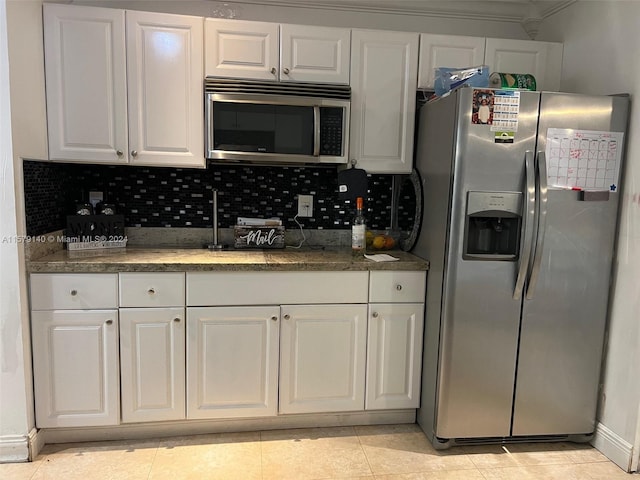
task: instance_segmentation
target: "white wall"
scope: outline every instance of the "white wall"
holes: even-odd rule
[[[294,23],[306,25],[318,25],[342,27],[390,30],[476,36],[485,36],[505,38],[528,39],[527,35],[518,23],[509,22],[443,18],[412,14],[406,15],[330,9],[325,8],[289,7],[230,3],[238,9],[238,19],[281,23]],[[117,8],[197,15],[207,17],[213,16],[213,10],[224,2],[201,0],[160,1],[156,0],[72,0],[74,4],[109,6]],[[393,0],[389,0],[385,3],[391,4]]]
[[[23,300],[26,294],[22,287],[21,272],[23,264],[17,242],[18,230],[17,224],[14,179],[14,163],[11,136],[11,116],[9,74],[9,64],[6,21],[7,17],[5,0],[0,0],[0,267],[1,271],[0,278],[0,461],[27,461],[29,454],[28,439],[32,424],[30,402],[31,390],[28,355],[28,348],[25,352]]]
[[[630,93],[632,97],[631,121],[626,139],[627,151],[622,194],[621,211],[613,292],[608,331],[608,342],[603,374],[604,387],[599,412],[599,421],[618,446],[611,447],[621,451],[636,444],[632,458],[636,470],[640,444],[640,189],[640,58],[640,1],[579,1],[543,22],[538,40],[555,40],[564,42],[564,57],[562,75],[562,91],[592,94]]]

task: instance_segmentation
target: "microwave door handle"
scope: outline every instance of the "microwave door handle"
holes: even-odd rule
[[[522,247],[517,277],[513,295],[514,300],[520,300],[521,298],[528,269],[533,241],[535,206],[535,168],[533,160],[533,151],[525,151],[525,175],[526,179],[525,192],[525,199],[523,208],[524,212],[524,231],[522,237]]]
[[[545,238],[548,196],[547,174],[546,157],[544,151],[538,152],[537,167],[537,171],[539,194],[540,200],[538,210],[538,216],[536,242],[534,250],[534,256],[533,265],[525,294],[527,299],[532,299],[534,295],[541,267],[543,248]]]
[[[313,107],[314,135],[314,139],[313,156],[318,158],[320,151],[320,108],[317,104]]]

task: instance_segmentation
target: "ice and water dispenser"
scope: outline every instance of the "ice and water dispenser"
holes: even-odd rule
[[[493,260],[514,261],[518,258],[522,217],[522,194],[518,192],[473,192],[468,192],[465,222],[465,230],[463,258],[470,260]]]

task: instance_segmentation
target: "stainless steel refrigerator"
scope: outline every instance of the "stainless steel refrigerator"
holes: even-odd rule
[[[629,102],[625,96],[586,96],[558,93],[463,88],[422,107],[419,118],[416,168],[422,177],[424,201],[421,232],[412,252],[430,261],[426,301],[422,398],[417,421],[438,448],[473,442],[548,439],[588,440],[594,432],[599,380],[617,222],[621,168]]]

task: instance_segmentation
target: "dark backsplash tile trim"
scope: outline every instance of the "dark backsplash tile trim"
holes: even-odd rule
[[[218,189],[218,212],[219,227],[233,227],[238,216],[263,217],[281,217],[287,229],[297,228],[294,218],[297,212],[297,194],[314,194],[314,212],[312,218],[298,218],[305,229],[347,229],[354,214],[354,207],[339,198],[336,168],[244,166],[211,164],[205,169],[92,165],[32,161],[24,160],[24,170],[26,223],[28,235],[38,235],[65,228],[67,215],[74,214],[76,204],[88,200],[88,191],[102,191],[106,202],[115,204],[118,212],[124,214],[126,227],[212,227],[212,189]],[[383,229],[391,226],[391,175],[369,175],[366,206],[368,226],[374,229]],[[412,211],[411,198],[401,199],[400,227],[410,228]]]

